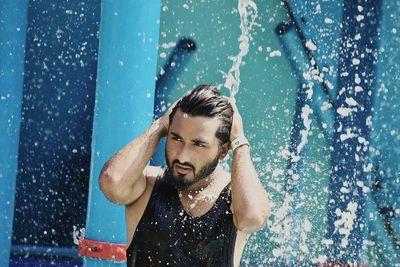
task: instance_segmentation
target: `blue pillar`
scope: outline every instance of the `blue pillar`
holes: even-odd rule
[[[22,96],[23,80],[25,43],[27,18],[27,1],[23,0],[5,0],[1,1],[0,18],[0,112],[0,131],[1,135],[0,140],[0,239],[0,266],[8,266],[11,245],[12,227],[14,208],[14,204],[16,177],[18,164],[18,152],[20,121],[20,113]]]
[[[280,245],[285,252],[282,258],[277,259],[279,264],[288,265],[294,265],[299,262],[299,257],[301,237],[302,219],[304,203],[300,196],[303,190],[307,173],[307,163],[305,159],[309,145],[305,144],[300,150],[297,150],[302,140],[302,131],[307,135],[308,130],[302,117],[304,108],[314,111],[308,115],[310,122],[315,120],[315,111],[319,112],[315,107],[314,99],[307,97],[307,90],[313,87],[312,82],[303,79],[303,73],[309,72],[311,67],[305,51],[298,34],[299,30],[296,30],[296,24],[292,22],[289,24],[282,24],[277,27],[276,31],[279,35],[286,55],[299,80],[298,90],[295,105],[295,113],[290,134],[290,142],[289,146],[290,156],[287,165],[287,171],[285,189],[286,197],[290,197],[290,209],[288,212],[287,217],[290,222],[290,229],[292,233]],[[319,88],[317,83],[314,89],[314,94],[317,93],[324,95],[322,91],[318,92]]]
[[[304,212],[307,205],[304,200],[300,197],[306,183],[308,168],[307,155],[310,149],[309,145],[305,143],[301,146],[303,134],[309,135],[303,116],[310,108],[313,112],[307,116],[311,123],[311,128],[319,128],[324,134],[327,143],[331,143],[333,131],[333,125],[335,105],[332,98],[335,93],[336,84],[335,80],[337,60],[333,55],[338,54],[340,30],[338,26],[341,16],[341,2],[320,2],[320,7],[323,11],[315,15],[315,2],[307,3],[297,0],[290,0],[285,3],[290,19],[290,23],[282,23],[275,29],[280,38],[284,51],[299,80],[299,87],[295,107],[295,114],[292,128],[289,148],[290,156],[287,167],[288,171],[286,181],[285,192],[290,199],[290,208],[286,218],[290,223],[291,234],[280,245],[285,252],[282,258],[276,259],[280,263],[286,265],[297,265],[301,260],[303,264],[310,264],[306,255],[302,261],[301,243],[305,241],[301,239],[302,229],[304,222]],[[329,17],[335,25],[326,25],[323,20]],[[323,109],[328,103],[332,107]],[[324,31],[324,35],[319,34],[322,28]],[[313,135],[306,138],[313,139]],[[309,43],[315,44],[313,48]]]
[[[327,232],[326,237],[328,241],[327,254],[328,261],[338,263],[363,263],[363,242],[365,237],[366,223],[366,196],[362,185],[368,185],[367,175],[363,168],[368,156],[368,146],[363,140],[369,141],[371,128],[372,102],[373,90],[376,79],[376,71],[378,39],[378,30],[381,5],[381,1],[366,0],[356,3],[349,1],[344,1],[341,43],[339,65],[338,90],[336,100],[336,108],[333,139],[332,170],[330,177],[330,186],[329,190]]]
[[[160,8],[160,0],[154,1],[136,0],[123,1],[103,0],[101,15],[98,75],[93,131],[91,169],[88,210],[86,225],[86,239],[121,244],[126,243],[124,207],[115,205],[108,201],[100,190],[98,180],[100,171],[104,163],[116,152],[149,127],[153,117],[154,94],[155,86]],[[114,262],[85,258],[85,266],[112,266]],[[127,263],[115,263],[115,266],[125,266]]]

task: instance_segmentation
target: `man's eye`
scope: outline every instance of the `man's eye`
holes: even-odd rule
[[[173,136],[172,139],[177,141],[181,141],[181,138],[180,138]]]
[[[205,147],[205,145],[201,143],[194,143],[195,146],[201,147]]]

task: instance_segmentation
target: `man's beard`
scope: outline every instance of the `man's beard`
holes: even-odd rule
[[[174,160],[171,165],[166,151],[165,152],[165,156],[168,169],[167,171],[170,179],[175,188],[181,191],[186,189],[199,181],[204,179],[208,177],[216,168],[219,162],[219,154],[212,160],[208,162],[202,167],[198,173],[192,164],[185,162],[181,164],[178,160]],[[194,177],[190,180],[185,179],[185,174],[178,174],[178,176],[173,176],[173,167],[175,163],[179,163],[181,165],[190,167],[193,173]]]

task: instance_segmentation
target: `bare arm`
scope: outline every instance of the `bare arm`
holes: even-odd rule
[[[232,211],[233,213],[235,226],[241,231],[248,233],[255,232],[264,226],[269,215],[268,197],[266,192],[259,179],[251,159],[250,150],[249,146],[244,145],[235,149],[233,154],[231,180],[232,194]],[[244,135],[242,120],[235,104],[231,101],[230,101],[233,111],[233,123],[231,133],[231,141],[239,136]]]
[[[232,166],[231,184],[232,188],[232,208],[234,216],[234,221],[237,228],[241,231],[248,233],[255,232],[264,226],[269,215],[268,199],[267,194],[260,181],[251,160],[250,149],[247,145],[235,149],[233,157]]]
[[[108,199],[113,202],[126,205],[132,203],[140,197],[144,191],[146,186],[146,165],[154,153],[157,146],[160,140],[166,133],[167,126],[164,123],[165,118],[164,115],[161,119],[157,120],[141,135],[129,143],[108,160],[102,169],[99,177],[100,187],[103,192]]]

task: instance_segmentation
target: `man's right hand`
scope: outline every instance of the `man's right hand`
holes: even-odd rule
[[[169,117],[173,108],[177,102],[176,102],[143,133],[124,147],[111,157],[103,167],[100,174],[100,186],[102,191],[109,200],[116,203],[127,205],[136,201],[143,193],[146,187],[147,180],[146,167],[147,163],[153,155],[161,138],[167,135],[169,128]]]

